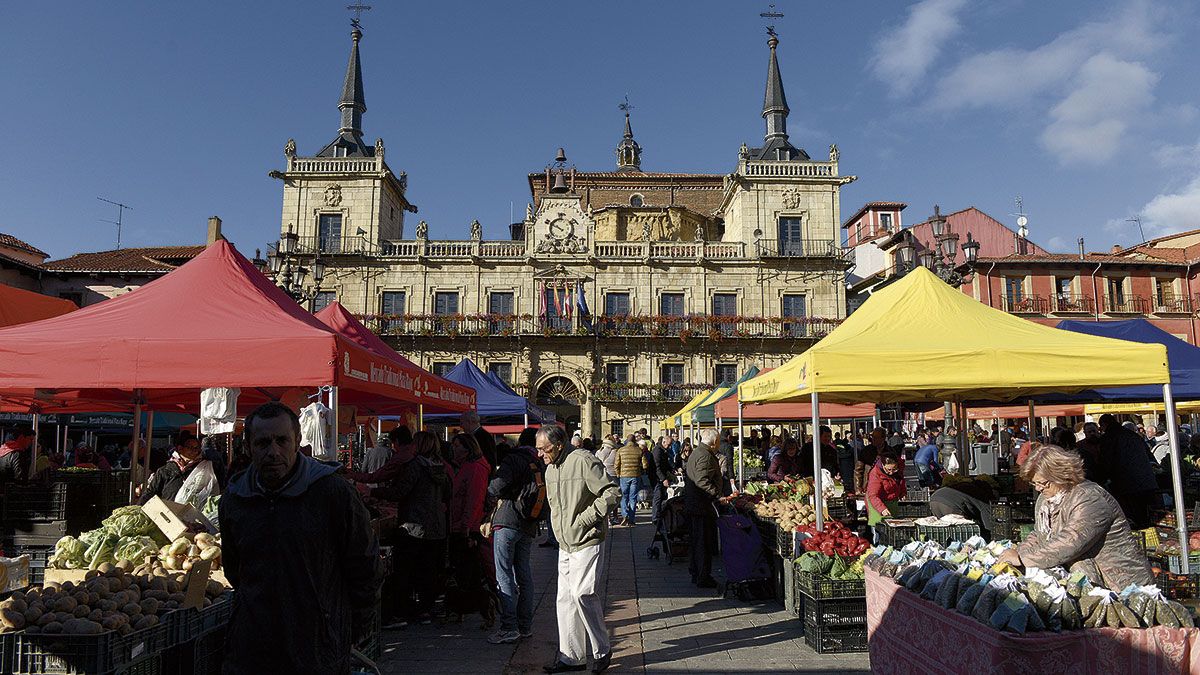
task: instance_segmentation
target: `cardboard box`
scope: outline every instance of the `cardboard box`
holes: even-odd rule
[[[146,504],[142,506],[143,512],[157,525],[160,530],[170,541],[174,541],[187,533],[206,532],[216,535],[216,529],[211,523],[200,511],[190,504],[167,501],[155,496]]]
[[[86,570],[72,570],[48,568],[45,571],[44,582],[50,582],[63,583],[70,581],[77,584],[83,582],[88,571]],[[223,568],[211,571],[208,578],[216,581],[228,588],[232,586],[225,577]]]

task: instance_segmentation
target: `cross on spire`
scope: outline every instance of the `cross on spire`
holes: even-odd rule
[[[371,10],[372,6],[365,5],[360,2],[356,2],[355,4],[346,6],[347,10],[354,12],[355,16],[351,21],[352,26],[356,29],[361,29],[360,22],[362,12]]]
[[[760,13],[760,17],[768,19],[784,18],[784,13],[775,11],[775,4],[771,3],[768,10],[769,11]],[[767,25],[767,33],[772,37],[776,37],[775,29],[774,25]]]

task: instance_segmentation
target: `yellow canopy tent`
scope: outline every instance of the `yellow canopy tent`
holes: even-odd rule
[[[704,406],[709,405],[720,399],[732,390],[731,386],[724,387],[718,387],[706,393],[702,399],[693,406],[682,412],[679,417],[681,424],[685,426],[690,425],[695,421],[699,424],[699,420],[694,420],[693,412]]]
[[[1173,448],[1178,447],[1165,346],[1157,343],[1137,343],[1076,333],[1041,325],[984,305],[944,283],[930,271],[919,266],[894,283],[878,291],[826,337],[784,365],[738,385],[739,403],[811,400],[814,428],[818,423],[818,401],[849,403],[870,402],[1010,400],[1046,393],[1067,393],[1096,388],[1162,383]],[[1177,518],[1184,520],[1178,464],[1175,471]],[[815,494],[821,494],[820,471],[815,476]],[[820,466],[818,451],[814,446],[814,466]],[[823,528],[823,518],[818,508],[817,527]],[[1180,534],[1186,547],[1186,530]]]
[[[682,415],[690,411],[700,404],[708,395],[712,393],[711,390],[699,393],[677,412],[662,421],[663,427],[678,427],[682,425]]]
[[[1165,413],[1165,407],[1164,403],[1143,402],[1139,403],[1108,403],[1084,404],[1084,413],[1089,415],[1120,414]],[[1175,403],[1176,413],[1200,413],[1200,401],[1184,401]]]

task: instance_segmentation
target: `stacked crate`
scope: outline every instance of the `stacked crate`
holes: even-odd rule
[[[806,644],[819,654],[867,652],[865,588],[863,580],[837,580],[809,572],[796,570],[794,596],[797,602],[796,613],[803,622]]]

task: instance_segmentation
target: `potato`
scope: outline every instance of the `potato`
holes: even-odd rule
[[[73,614],[69,612],[59,611],[54,612],[54,619],[59,622],[64,624],[71,619],[75,618]]]
[[[11,598],[0,604],[0,609],[6,609],[18,612],[23,614],[28,608],[28,604],[24,598]]]
[[[85,575],[85,581],[93,579],[101,576],[101,572],[97,569],[98,570],[89,570]],[[67,582],[68,585],[72,582]]]
[[[43,584],[43,588],[42,590],[43,594],[50,591],[56,591],[62,588],[60,582],[47,582]]]
[[[85,619],[78,618],[70,620],[64,624],[64,633],[76,635],[85,635],[98,634],[104,631],[102,626],[98,623]]]
[[[72,612],[79,604],[73,596],[68,595],[58,599],[55,604],[56,611],[61,612]]]
[[[89,616],[92,610],[86,605],[80,604],[82,605],[77,605],[73,613],[76,618],[85,618]]]
[[[177,592],[169,595],[168,601],[174,601],[181,604],[185,601],[185,594],[181,592]]]
[[[157,624],[157,617],[150,615],[140,617],[136,622],[133,623],[133,629],[136,631],[151,627]]]
[[[55,634],[62,633],[64,630],[63,624],[56,621],[52,621],[42,626],[42,633],[51,633]]]
[[[148,598],[141,601],[140,606],[143,614],[157,614],[159,610],[160,605],[159,601],[152,598]]]
[[[48,612],[42,614],[36,622],[37,625],[44,627],[52,623],[58,623],[53,613]]]
[[[165,585],[166,591],[170,594],[180,592],[182,588],[179,582],[175,580],[168,580]]]
[[[179,608],[179,602],[170,600],[163,604],[164,611],[168,612]]]
[[[117,629],[117,633],[122,636],[130,635],[133,631],[132,626],[128,623],[124,623]]]
[[[96,622],[100,622],[102,620],[104,613],[101,609],[94,609],[85,617],[89,619]]]
[[[225,587],[219,582],[210,578],[206,584],[205,595],[213,598],[221,596],[225,591]]]
[[[0,609],[0,625],[13,630],[20,630],[26,626],[26,620],[23,613],[10,608]]]

